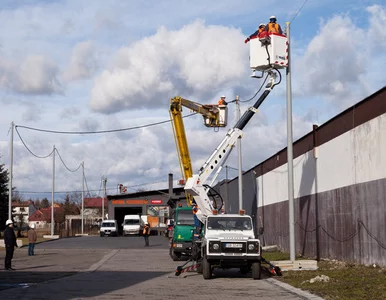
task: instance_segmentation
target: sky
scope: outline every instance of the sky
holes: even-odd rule
[[[168,174],[173,173],[175,185],[182,178],[169,116],[169,99],[178,96],[203,104],[217,103],[223,93],[228,99],[241,98],[241,114],[254,104],[254,100],[248,102],[262,84],[263,79],[250,78],[249,45],[244,43],[245,38],[254,32],[259,24],[268,22],[270,16],[275,15],[282,29],[288,21],[290,26],[293,137],[295,141],[312,130],[312,124],[321,124],[383,87],[386,81],[386,5],[384,0],[345,0],[335,1],[298,0],[278,1],[226,0],[200,1],[168,0],[158,1],[70,0],[64,1],[0,0],[0,101],[1,107],[0,130],[0,162],[9,170],[11,148],[13,155],[13,184],[25,200],[46,197],[50,199],[54,184],[55,199],[62,199],[66,193],[82,190],[82,172],[84,168],[86,196],[103,196],[101,189],[102,177],[107,179],[107,194],[116,194],[118,184],[124,184],[129,192],[168,188]],[[286,147],[286,76],[282,70],[283,80],[270,94],[245,129],[241,145],[243,171],[248,170]],[[201,115],[184,118],[185,127],[194,170],[198,171],[237,120],[237,106],[230,102],[228,127],[217,130],[203,126]],[[229,179],[238,176],[238,151],[234,151],[227,162]],[[11,146],[11,121],[15,124]],[[217,179],[225,179],[225,168]],[[184,108],[183,115],[192,113]]]

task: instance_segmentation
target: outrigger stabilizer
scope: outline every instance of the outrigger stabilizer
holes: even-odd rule
[[[194,262],[194,264],[187,266],[187,265],[193,261],[189,260],[186,263],[181,266],[178,266],[175,272],[175,276],[178,276],[185,272],[193,271],[197,269],[199,267],[199,263]]]
[[[273,275],[282,276],[282,272],[280,268],[281,267],[276,266],[269,261],[265,259],[262,256],[261,258],[261,262],[264,263],[268,264],[269,266],[270,267],[266,268],[269,273]]]

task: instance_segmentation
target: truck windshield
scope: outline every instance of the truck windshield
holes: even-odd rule
[[[113,222],[103,222],[101,226],[102,227],[115,227],[115,223]]]
[[[177,225],[194,225],[194,216],[192,211],[190,210],[186,211],[180,211],[178,212],[177,221]]]
[[[139,224],[139,220],[137,219],[127,219],[125,220],[124,221],[124,225],[137,225]]]
[[[252,228],[251,219],[246,217],[208,217],[207,229],[218,230],[251,230]]]

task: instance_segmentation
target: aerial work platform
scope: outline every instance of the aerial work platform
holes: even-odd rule
[[[284,35],[274,33],[268,34],[264,33],[264,34],[250,40],[250,68],[254,71],[264,71],[271,68],[282,69],[286,68],[288,65],[288,38]]]

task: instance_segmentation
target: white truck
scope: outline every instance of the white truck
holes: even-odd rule
[[[263,259],[261,256],[261,248],[259,239],[255,238],[251,217],[244,214],[244,211],[240,209],[239,214],[219,214],[222,207],[222,202],[220,206],[217,199],[222,197],[212,189],[207,183],[212,175],[217,176],[218,172],[214,173],[217,169],[222,167],[229,155],[238,138],[242,138],[242,130],[246,125],[273,88],[281,82],[276,82],[277,75],[281,76],[279,71],[275,67],[264,71],[268,73],[269,80],[264,91],[253,106],[246,111],[233,128],[228,131],[225,137],[202,167],[199,172],[188,179],[184,188],[189,193],[193,195],[195,204],[198,208],[196,216],[200,222],[200,227],[196,228],[196,237],[192,244],[192,254],[190,259],[183,265],[178,267],[175,274],[177,276],[187,270],[196,270],[203,275],[204,279],[208,279],[212,278],[212,273],[215,268],[239,268],[241,272],[246,273],[252,269],[252,275],[253,279],[261,279],[261,263]]]
[[[124,215],[124,220],[122,225],[123,229],[123,234],[124,236],[129,235],[139,235],[141,234],[145,224],[147,216],[135,215]]]

